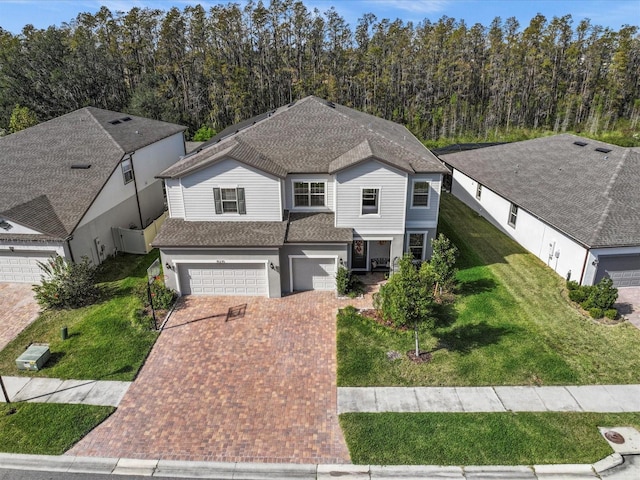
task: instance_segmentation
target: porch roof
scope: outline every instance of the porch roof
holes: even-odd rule
[[[286,239],[286,243],[351,243],[353,239],[353,232],[351,228],[339,228],[335,227],[335,214],[327,212],[298,212],[289,214],[289,224]]]

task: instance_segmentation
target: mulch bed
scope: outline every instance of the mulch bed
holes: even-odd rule
[[[407,352],[407,357],[412,361],[415,363],[425,363],[430,362],[432,358],[432,354],[429,352],[420,351],[419,355],[417,356],[416,357],[415,350],[411,350]]]

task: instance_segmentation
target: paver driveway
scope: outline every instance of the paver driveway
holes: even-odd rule
[[[36,319],[40,309],[34,298],[31,284],[15,283],[0,283],[0,304],[2,307],[0,310],[0,351],[25,328]]]
[[[354,302],[336,300],[334,292],[304,292],[278,299],[247,297],[186,297],[161,334],[139,376],[129,390],[116,412],[67,453],[77,455],[237,462],[349,463],[349,455],[337,420],[336,361],[336,312],[338,307]]]

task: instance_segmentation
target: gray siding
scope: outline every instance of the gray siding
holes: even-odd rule
[[[285,245],[281,250],[279,263],[280,267],[281,287],[283,292],[291,292],[290,284],[289,257],[291,255],[318,256],[325,255],[329,257],[335,257],[342,258],[346,266],[348,259],[348,245]]]
[[[400,233],[404,232],[407,174],[388,167],[379,162],[371,160],[340,172],[336,175],[337,191],[336,227],[351,227],[358,232]],[[379,188],[379,215],[361,215],[362,188]]]
[[[407,207],[406,219],[407,227],[423,225],[431,225],[435,226],[437,223],[439,207],[442,178],[442,174],[419,174],[409,176],[407,190],[407,199],[406,203]],[[427,181],[430,183],[429,200],[429,208],[412,208],[413,184],[414,181]]]
[[[167,198],[170,213],[172,218],[180,218],[184,219],[185,212],[184,211],[184,206],[182,196],[182,188],[179,179],[166,179],[165,182]]]
[[[235,260],[254,260],[257,262],[262,262],[273,263],[276,268],[279,265],[280,259],[277,249],[253,250],[235,250],[225,249],[215,250],[163,249],[161,252],[161,264],[164,270],[165,280],[166,285],[173,290],[178,291],[177,269],[171,270],[166,268],[166,264],[175,265],[182,265],[186,263],[202,264],[204,262],[214,262],[218,260],[223,260],[228,263],[232,263]],[[267,268],[269,286],[269,297],[273,298],[277,298],[281,296],[281,273],[276,269]]]
[[[297,211],[302,211],[307,210],[314,211],[318,211],[318,208],[307,209],[303,208],[294,208],[293,197],[293,182],[297,181],[320,182],[326,182],[326,199],[325,210],[330,211],[334,211],[334,176],[327,174],[294,174],[292,175],[288,175],[285,180],[285,190],[286,194],[285,201],[286,209]]]
[[[282,221],[282,215],[280,203],[280,182],[277,178],[244,165],[234,160],[227,159],[209,167],[198,171],[182,178],[182,191],[184,202],[185,220],[198,221]],[[214,187],[241,187],[245,189],[246,209],[246,215],[232,214],[216,215],[213,193]]]

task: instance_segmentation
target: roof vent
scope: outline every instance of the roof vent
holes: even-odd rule
[[[113,120],[108,122],[109,124],[116,125],[122,123],[120,120]]]
[[[326,104],[331,108],[335,108],[335,103],[331,101],[327,101]]]
[[[290,105],[289,103],[287,107],[289,108],[293,106],[294,104],[295,106],[296,101],[291,102]]]
[[[129,116],[125,117],[124,117],[120,119],[123,122],[127,122],[132,120],[131,117],[127,117]]]
[[[598,147],[594,149],[596,150],[595,151],[603,153],[608,153],[612,151],[613,150],[606,148],[602,147]]]
[[[71,167],[71,169],[89,169],[91,166],[91,164],[72,164]]]
[[[0,220],[0,228],[1,228],[7,231],[13,228],[13,226],[6,221],[4,220]]]
[[[583,147],[587,145],[589,143],[582,141],[574,141],[573,144],[578,146]]]

